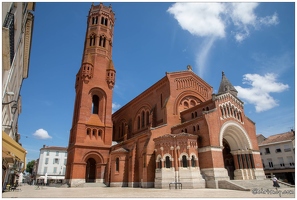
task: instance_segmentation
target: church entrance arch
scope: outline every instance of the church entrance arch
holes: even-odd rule
[[[86,178],[85,176],[86,182],[96,182],[96,163],[95,159],[91,158],[90,157],[87,161],[86,170]]]
[[[238,123],[231,121],[224,123],[221,129],[220,134],[220,146],[223,147],[222,155],[224,160],[224,166],[228,173],[230,179],[253,179],[254,177],[253,173],[254,163],[252,152],[253,147],[247,133]]]

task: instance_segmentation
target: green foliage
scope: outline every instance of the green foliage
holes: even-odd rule
[[[32,174],[33,169],[35,164],[35,160],[31,160],[33,161],[28,162],[26,168],[26,172],[27,172],[31,174]]]

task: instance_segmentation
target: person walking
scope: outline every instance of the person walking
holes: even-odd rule
[[[278,180],[275,176],[274,174],[272,179],[273,183],[273,187],[275,187],[277,191],[277,187],[278,189],[280,187],[278,183]]]

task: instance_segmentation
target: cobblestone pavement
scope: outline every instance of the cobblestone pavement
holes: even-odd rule
[[[36,189],[36,186],[24,185],[25,186],[20,186],[21,190],[17,191],[13,191],[7,192],[2,193],[2,198],[173,198],[171,197],[178,198],[231,198],[274,198],[278,197],[289,198],[295,198],[295,188],[282,188],[277,191],[273,188],[269,189],[265,189],[257,188],[251,191],[239,191],[235,190],[215,189],[184,189],[180,190],[172,189],[137,188],[133,188],[103,187],[94,187],[72,188],[43,187],[40,189]]]

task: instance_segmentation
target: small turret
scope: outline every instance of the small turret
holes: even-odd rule
[[[218,94],[221,94],[229,92],[230,93],[236,97],[237,97],[238,92],[226,77],[224,72],[222,70],[222,78],[218,92]]]
[[[113,89],[113,88],[115,84],[115,74],[116,72],[114,68],[113,62],[111,59],[110,62],[106,70],[106,80],[109,88],[112,89]]]

